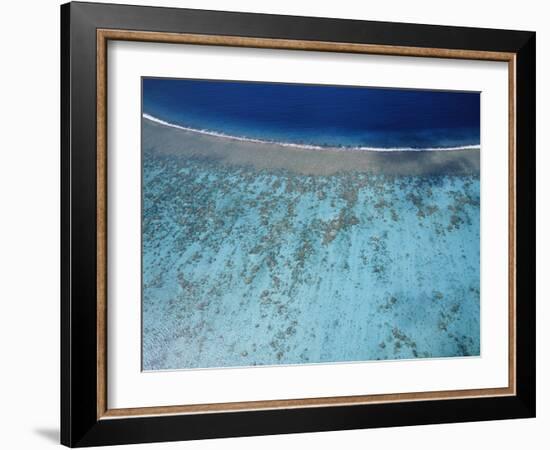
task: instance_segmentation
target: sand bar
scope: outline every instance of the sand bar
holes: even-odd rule
[[[326,147],[321,150],[273,143],[239,140],[188,130],[184,130],[154,122],[144,117],[142,121],[142,151],[164,155],[172,155],[185,158],[202,159],[230,166],[244,166],[253,167],[259,170],[284,170],[307,175],[329,175],[345,171],[353,171],[387,175],[418,175],[422,176],[437,175],[479,175],[480,161],[480,152],[478,148],[436,151],[386,151],[350,150]]]

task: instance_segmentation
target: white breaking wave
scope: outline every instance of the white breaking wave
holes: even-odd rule
[[[247,137],[231,135],[206,129],[199,129],[183,126],[162,120],[144,112],[143,118],[162,125],[178,129],[185,131],[198,133],[210,136],[219,137],[239,141],[264,144],[272,144],[287,147],[292,147],[317,150],[362,151],[390,152],[421,151],[445,151],[479,149],[481,145],[472,145],[449,147],[418,148],[416,147],[369,147],[365,146],[347,147],[331,147],[308,144],[303,144],[279,141],[265,140]]]

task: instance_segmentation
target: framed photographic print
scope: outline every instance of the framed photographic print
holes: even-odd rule
[[[535,33],[529,32],[69,2],[61,7],[62,99],[62,200],[61,441],[68,447],[532,417],[535,413]]]

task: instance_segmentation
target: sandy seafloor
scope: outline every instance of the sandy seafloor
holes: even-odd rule
[[[360,361],[467,356],[480,355],[479,239],[480,225],[479,150],[420,152],[317,151],[243,142],[174,129],[143,119],[142,142],[143,195],[142,216],[142,273],[143,370],[156,370]]]

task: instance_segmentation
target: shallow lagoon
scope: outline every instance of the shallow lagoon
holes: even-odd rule
[[[148,370],[339,362],[479,355],[479,174],[445,173],[410,176],[399,176],[350,170],[327,174],[302,174],[289,169],[230,164],[198,153],[180,155],[144,145],[143,153],[143,301],[143,370]]]

